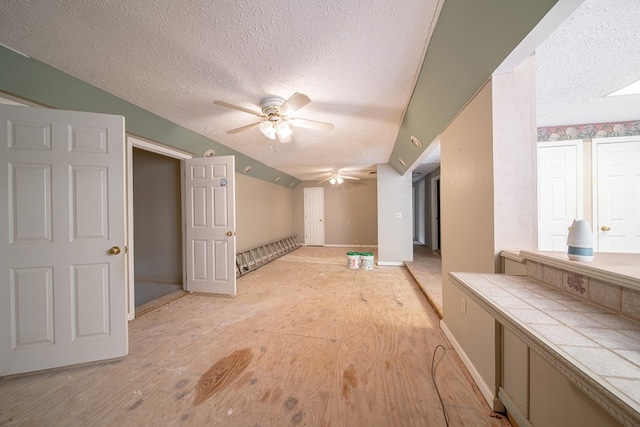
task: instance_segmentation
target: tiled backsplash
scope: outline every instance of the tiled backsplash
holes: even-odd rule
[[[640,292],[636,290],[603,281],[598,279],[534,261],[526,260],[528,276],[574,296],[633,319],[640,321]]]

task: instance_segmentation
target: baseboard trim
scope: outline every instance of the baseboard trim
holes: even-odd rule
[[[378,260],[377,265],[382,266],[405,266],[405,263],[403,262],[393,262],[379,261]]]
[[[498,394],[499,398],[503,403],[505,407],[508,414],[512,417],[515,422],[516,426],[514,427],[534,427],[530,422],[524,415],[508,394],[500,387]]]
[[[471,361],[444,322],[444,318],[440,322],[440,326],[443,332],[452,345],[471,376],[472,377],[485,400],[491,409],[500,413],[500,408],[496,408],[496,401],[498,400],[491,388],[484,381],[474,366]]]

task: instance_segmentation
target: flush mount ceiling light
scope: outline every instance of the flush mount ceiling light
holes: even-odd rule
[[[277,97],[271,97],[263,99],[260,104],[261,112],[254,111],[243,107],[221,101],[214,101],[215,104],[234,109],[258,116],[262,119],[257,122],[234,129],[226,131],[227,134],[234,134],[258,127],[261,132],[269,139],[277,139],[282,143],[287,143],[291,141],[292,126],[300,127],[317,130],[333,130],[334,124],[292,117],[295,112],[309,103],[310,99],[306,95],[296,92],[287,100]]]
[[[413,136],[410,137],[410,138],[413,145],[417,147],[422,147],[422,143],[421,142],[417,137]]]
[[[640,80],[637,81],[612,93],[606,96],[610,96],[629,95],[640,94]]]

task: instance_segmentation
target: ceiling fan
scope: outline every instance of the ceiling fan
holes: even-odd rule
[[[303,94],[296,92],[287,100],[277,97],[269,97],[262,100],[260,104],[261,112],[256,111],[222,101],[214,101],[214,104],[234,109],[258,116],[262,118],[257,122],[237,128],[226,131],[227,134],[234,134],[258,127],[261,132],[270,139],[277,139],[282,143],[287,143],[291,141],[291,135],[292,131],[289,125],[318,130],[332,130],[335,126],[330,123],[298,118],[292,116],[296,111],[305,106],[310,102],[310,98]]]
[[[321,183],[328,181],[333,185],[339,185],[343,183],[345,179],[352,180],[359,180],[359,178],[345,175],[340,173],[340,172],[331,171],[330,176],[318,182]]]

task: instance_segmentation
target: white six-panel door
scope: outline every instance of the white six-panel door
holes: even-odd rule
[[[596,144],[597,174],[597,214],[596,233],[599,252],[640,252],[640,139],[633,141],[623,142],[616,139],[606,143],[600,143]]]
[[[0,105],[0,376],[124,356],[128,352],[124,250],[124,204],[123,167],[124,117],[118,116]]]
[[[310,246],[324,246],[324,188],[318,187],[320,188],[304,188],[304,221],[305,245]]]
[[[186,277],[186,290],[192,292],[203,292],[236,295],[235,256],[236,242],[235,233],[236,229],[235,218],[235,160],[234,156],[220,156],[189,159],[185,161],[185,185],[186,259],[185,263]]]
[[[582,141],[568,145],[539,144],[537,152],[538,164],[538,250],[555,251],[565,251],[568,228],[574,219],[581,219],[582,187],[581,176],[581,147]]]

